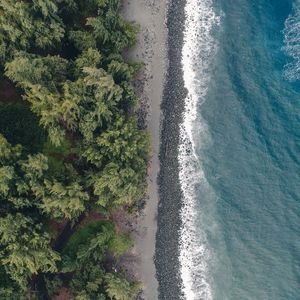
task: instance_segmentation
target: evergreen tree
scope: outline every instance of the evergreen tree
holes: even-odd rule
[[[48,214],[53,218],[60,218],[73,219],[79,216],[85,209],[85,202],[89,200],[89,196],[88,193],[83,191],[83,187],[77,182],[74,182],[69,185],[65,185],[60,182],[56,181],[45,180],[42,186],[42,191],[43,195],[40,198],[41,202],[37,205],[43,212]],[[39,198],[39,194],[35,195]]]
[[[80,51],[86,50],[89,48],[98,48],[102,52],[107,54],[110,53],[120,53],[125,48],[132,46],[136,40],[136,35],[139,29],[136,25],[126,22],[118,13],[120,2],[119,0],[103,0],[99,1],[94,1],[94,4],[89,3],[94,7],[94,11],[98,11],[96,16],[86,18],[85,27],[79,30],[72,30],[69,35],[70,39]]]
[[[140,173],[145,172],[146,163],[145,162],[148,156],[149,140],[147,135],[137,129],[135,120],[130,118],[127,122],[123,116],[117,116],[115,120],[110,124],[108,126],[107,130],[101,134],[92,142],[85,147],[82,155],[89,161],[98,166],[100,166],[103,161],[113,162],[122,167],[124,166],[128,166]]]
[[[5,71],[6,76],[16,83],[26,91],[24,92],[30,92],[33,87],[45,88],[51,92],[56,92],[60,89],[62,82],[66,81],[66,76],[68,65],[68,61],[64,59],[59,56],[50,56],[50,55],[43,57],[36,55],[28,54],[24,52],[18,52],[15,58],[11,62],[7,63],[5,68],[6,72]],[[30,97],[26,97],[29,98],[30,101]]]
[[[50,236],[44,232],[42,224],[38,223],[34,220],[19,213],[15,215],[9,214],[4,217],[0,218],[0,262],[5,267],[7,274],[21,286],[24,290],[27,286],[27,283],[31,276],[40,272],[56,272],[57,268],[56,263],[60,260],[60,256],[50,248]]]
[[[141,65],[125,63],[121,52],[135,43],[138,27],[125,21],[119,14],[120,0],[3,0],[0,4],[0,66],[4,68],[6,77],[13,81],[21,92],[24,100],[38,117],[50,140],[41,148],[43,153],[32,152],[28,154],[20,145],[10,144],[0,133],[0,274],[6,278],[0,282],[0,299],[22,299],[30,280],[37,277],[40,290],[48,289],[48,294],[53,296],[62,285],[70,286],[73,299],[132,299],[140,287],[138,283],[129,283],[122,274],[112,273],[112,268],[107,261],[108,254],[118,258],[132,245],[128,235],[119,233],[111,221],[100,221],[82,224],[89,221],[82,217],[97,205],[103,210],[132,206],[143,194],[150,138],[144,132],[138,129],[136,119],[131,116],[137,99],[132,82]]]
[[[136,172],[132,168],[128,167],[124,168],[120,168],[116,163],[110,163],[106,165],[102,172],[93,175],[91,180],[93,183],[94,193],[98,198],[97,203],[103,207],[107,207],[114,208],[126,205],[132,205],[139,199],[143,196],[144,190],[143,178],[143,173]]]
[[[2,0],[0,3],[0,63],[3,64],[11,59],[16,51],[24,50],[45,49],[53,46],[60,42],[64,34],[64,27],[62,21],[58,15],[58,8],[55,1],[49,0],[42,0],[24,1]]]
[[[132,283],[130,283],[124,278],[116,274],[111,273],[107,273],[105,276],[106,286],[106,291],[108,295],[111,299],[120,300],[132,300],[137,293],[141,288],[140,284],[136,282]]]
[[[22,148],[21,145],[12,146],[12,145],[8,143],[8,142],[2,134],[0,134],[0,162],[1,166],[3,164],[9,163],[19,158],[21,155]]]

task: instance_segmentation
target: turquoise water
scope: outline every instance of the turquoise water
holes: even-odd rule
[[[198,269],[195,263],[192,271],[194,295],[187,299],[274,300],[279,299],[300,299],[300,87],[300,72],[297,68],[300,61],[300,17],[297,15],[300,9],[300,1],[276,0],[218,0],[210,4],[219,18],[219,22],[210,32],[218,49],[210,55],[209,78],[204,96],[199,97],[197,108],[197,118],[193,123],[193,139],[201,176],[194,188],[197,213],[195,224],[207,254],[205,265]],[[206,278],[202,288],[209,288],[212,292],[202,293],[200,284],[197,285],[197,276]],[[203,76],[202,64],[195,67],[199,77]],[[197,59],[202,60],[200,52]]]

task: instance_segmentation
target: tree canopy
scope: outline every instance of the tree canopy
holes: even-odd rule
[[[19,113],[13,117],[10,112],[0,124],[0,273],[6,280],[0,280],[0,298],[24,299],[24,294],[37,294],[39,298],[47,299],[59,294],[62,288],[66,288],[73,299],[109,299],[122,300],[132,299],[140,288],[138,283],[129,281],[117,265],[120,256],[129,249],[132,243],[127,233],[121,232],[111,220],[109,212],[118,209],[126,210],[137,205],[144,193],[146,169],[149,151],[149,139],[147,134],[138,127],[135,115],[136,97],[132,82],[141,65],[125,61],[121,52],[135,43],[138,25],[127,22],[119,13],[120,0],[3,0],[0,4],[0,58],[1,80],[7,80],[21,98],[20,102],[2,106],[0,98],[0,108]],[[18,118],[26,115],[25,121],[19,122]],[[14,138],[12,132],[18,132]]]
[[[0,262],[5,268],[8,275],[19,284],[21,288],[26,289],[28,279],[33,275],[39,272],[57,272],[56,262],[60,260],[59,254],[52,250],[50,246],[50,236],[42,230],[42,224],[36,223],[32,218],[26,217],[22,214],[18,213],[14,215],[10,214],[0,219],[0,241],[1,245],[0,256]]]
[[[17,50],[30,51],[35,50],[37,51],[52,47],[60,42],[64,35],[64,25],[58,14],[58,9],[56,1],[48,0],[18,1],[6,0],[0,2],[0,55],[1,63],[3,64],[11,59]]]

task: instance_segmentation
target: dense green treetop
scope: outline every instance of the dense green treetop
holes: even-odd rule
[[[26,159],[22,157],[22,149],[20,145],[14,147],[8,143],[6,139],[0,134],[0,148],[1,152],[0,157],[0,200],[2,204],[0,211],[5,209],[9,211],[23,211],[24,208],[33,207],[37,208],[41,214],[46,214],[49,218],[60,219],[70,219],[78,217],[85,209],[85,204],[89,199],[89,194],[85,191],[78,178],[71,179],[66,177],[62,180],[55,179],[49,171],[48,158],[42,154],[29,155]]]
[[[135,43],[138,26],[127,22],[119,15],[120,0],[2,0],[0,4],[0,69],[5,80],[15,85],[15,92],[22,95],[23,103],[17,103],[19,114],[30,106],[33,119],[38,118],[40,126],[29,120],[27,129],[23,124],[17,127],[18,139],[12,138],[7,124],[0,123],[0,272],[6,279],[0,281],[0,297],[23,299],[25,293],[35,295],[41,299],[49,299],[59,293],[61,288],[67,289],[71,299],[104,299],[127,300],[132,299],[141,285],[127,281],[125,273],[118,267],[119,258],[132,244],[128,235],[120,232],[109,218],[109,212],[116,209],[127,209],[135,206],[144,193],[146,168],[149,151],[149,139],[147,134],[138,128],[134,112],[137,101],[132,82],[142,65],[125,62],[121,52]],[[25,134],[22,141],[22,130],[35,130],[39,137],[31,141],[40,143],[34,147],[30,146],[30,134]],[[17,107],[11,104],[2,111]],[[91,216],[96,216],[97,221],[93,221]]]
[[[11,59],[16,51],[25,50],[29,51],[33,50],[40,50],[52,47],[60,42],[65,32],[62,20],[59,18],[58,13],[57,1],[47,0],[19,1],[11,0],[0,1],[0,62],[3,64]]]
[[[22,214],[18,213],[14,215],[9,214],[0,219],[0,263],[5,267],[7,274],[19,284],[21,288],[25,289],[27,286],[27,282],[34,274],[38,274],[38,272],[57,272],[56,262],[60,260],[59,254],[52,250],[50,246],[50,237],[43,229],[42,224],[36,223],[32,218],[26,217]]]

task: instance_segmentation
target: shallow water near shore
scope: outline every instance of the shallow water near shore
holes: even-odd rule
[[[188,92],[185,111],[180,129],[181,141],[179,149],[180,170],[179,175],[183,196],[181,213],[182,225],[180,233],[180,269],[184,299],[238,299],[300,299],[300,242],[299,235],[300,213],[300,119],[300,51],[300,1],[264,0],[188,0],[186,8],[186,24],[182,63],[184,75],[184,82]]]

